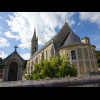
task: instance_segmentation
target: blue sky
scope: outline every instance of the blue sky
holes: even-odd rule
[[[37,37],[38,35],[39,44],[39,48],[40,48],[51,38],[56,34],[57,34],[63,25],[64,25],[65,21],[67,21],[70,27],[71,27],[75,34],[76,34],[81,38],[88,36],[90,39],[91,44],[96,46],[96,50],[100,50],[100,12],[0,12],[0,57],[4,58],[6,57],[14,51],[14,46],[17,45],[18,47],[17,52],[25,59],[29,59],[30,55],[30,46],[32,35],[33,37],[34,28],[36,29]]]

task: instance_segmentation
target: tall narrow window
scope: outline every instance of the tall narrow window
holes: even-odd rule
[[[71,53],[72,60],[76,60],[76,55],[75,50],[72,50]]]
[[[48,54],[46,49],[46,59],[48,59]]]

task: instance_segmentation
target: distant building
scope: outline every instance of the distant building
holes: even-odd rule
[[[36,31],[34,31],[34,34],[32,38],[31,45],[31,52],[30,54],[31,56],[27,63],[27,73],[31,73],[34,69],[33,62],[36,63],[36,62],[39,63],[44,59],[48,59],[49,61],[50,57],[59,56],[59,55],[62,56],[66,54],[68,54],[70,58],[70,62],[75,65],[76,69],[77,67],[78,75],[87,75],[91,72],[96,72],[98,71],[97,60],[96,62],[95,52],[95,48],[97,48],[93,45],[91,45],[90,40],[88,37],[80,38],[74,33],[67,23],[66,21],[64,25],[61,29],[58,33],[59,34],[57,34],[52,38],[39,50],[38,49],[38,39],[36,37]]]
[[[3,60],[0,56],[0,79],[2,79],[3,71]]]

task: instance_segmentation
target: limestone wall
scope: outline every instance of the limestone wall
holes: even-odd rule
[[[31,73],[34,69],[33,65],[33,61],[35,63],[40,63],[41,60],[46,59],[50,60],[50,57],[59,56],[57,55],[64,56],[65,56],[67,53],[70,58],[70,62],[73,64],[75,64],[75,68],[76,67],[78,71],[78,75],[80,76],[81,75],[87,75],[91,72],[95,72],[98,71],[97,60],[96,62],[95,51],[95,47],[91,45],[85,45],[87,44],[81,45],[76,45],[62,48],[58,51],[55,51],[54,48],[53,43],[52,43],[49,45],[38,53],[38,54],[28,61],[27,66],[27,73]],[[76,55],[76,59],[74,60],[72,60],[71,53],[72,50],[75,50]]]
[[[33,62],[35,63],[39,63],[43,60],[45,59],[50,60],[50,57],[53,57],[57,55],[57,53],[55,53],[53,43],[51,43],[51,44],[47,46],[47,47],[42,50],[35,56],[27,62],[27,73],[31,73],[34,69]]]
[[[87,75],[91,72],[97,72],[98,71],[97,60],[96,62],[95,51],[95,47],[91,45],[73,45],[75,46],[64,47],[66,48],[61,48],[59,51],[60,56],[63,56],[68,53],[68,54],[70,58],[70,62],[73,64],[74,64],[78,71],[78,75]],[[72,60],[71,53],[72,50],[75,50],[76,55],[76,59],[74,60]]]

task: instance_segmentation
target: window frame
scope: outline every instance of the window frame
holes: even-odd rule
[[[71,58],[72,60],[76,60],[76,51],[75,50],[71,50]],[[74,52],[74,53],[73,54],[73,52]]]

